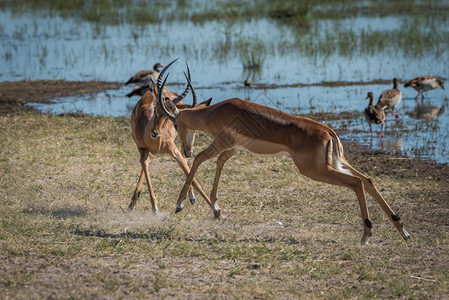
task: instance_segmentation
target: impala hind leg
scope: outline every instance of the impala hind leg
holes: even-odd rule
[[[361,173],[355,169],[345,161],[344,163],[346,167],[352,171],[353,173],[361,178],[364,184],[366,190],[376,201],[381,207],[384,212],[405,240],[410,239],[410,235],[404,228],[399,215],[394,212],[379,192],[370,178]]]
[[[366,200],[363,182],[359,177],[351,175],[338,171],[327,165],[325,166],[313,168],[308,168],[305,171],[304,168],[300,168],[297,163],[298,168],[302,174],[314,180],[322,182],[349,188],[355,192],[357,196],[359,202],[363,223],[364,233],[361,239],[361,244],[365,244],[372,233],[372,223],[369,216]]]

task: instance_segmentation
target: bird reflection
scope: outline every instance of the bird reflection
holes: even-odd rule
[[[439,108],[435,106],[420,104],[418,103],[414,109],[414,110],[408,113],[412,119],[423,119],[428,120],[436,118],[440,116],[444,113],[445,109],[444,105]]]
[[[383,150],[390,151],[394,150],[395,151],[402,151],[403,149],[403,143],[401,137],[393,137],[395,138],[387,139],[381,139],[380,142],[380,148]]]

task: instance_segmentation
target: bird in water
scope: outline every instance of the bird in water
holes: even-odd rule
[[[153,67],[153,69],[151,70],[144,70],[140,71],[133,76],[127,81],[125,85],[127,85],[132,83],[136,83],[144,85],[149,84],[151,78],[154,82],[156,82],[160,73],[159,68],[165,67],[164,66],[164,65],[160,63],[156,63]]]
[[[378,105],[374,105],[374,96],[372,92],[368,92],[366,99],[369,99],[369,103],[368,107],[364,110],[364,114],[370,128],[371,135],[373,135],[373,132],[371,124],[381,124],[381,131],[380,136],[382,139],[383,135],[383,127],[384,113],[383,109],[379,106]]]
[[[382,92],[376,105],[380,107],[384,110],[389,109],[391,109],[391,113],[394,115],[396,119],[400,118],[399,114],[398,114],[394,111],[401,101],[402,97],[402,93],[398,88],[399,81],[396,77],[393,80],[393,89],[386,90]],[[387,120],[387,114],[385,114],[385,120]]]
[[[440,77],[435,77],[427,75],[423,75],[425,76],[418,76],[412,79],[403,86],[406,87],[413,87],[418,93],[416,97],[415,96],[415,101],[418,102],[418,98],[420,94],[422,96],[421,101],[423,101],[424,97],[424,92],[438,88],[440,86],[444,91],[444,82],[442,78]]]

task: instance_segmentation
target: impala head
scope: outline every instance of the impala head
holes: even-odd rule
[[[173,104],[175,108],[178,103],[187,95],[190,89],[189,85],[186,86],[186,88],[182,94],[176,98],[172,100],[168,98],[164,97],[163,93],[165,84],[165,80],[162,85],[162,78],[167,69],[175,62],[179,59],[175,59],[175,60],[168,64],[160,73],[156,84],[153,83],[153,86],[156,85],[153,89],[153,93],[156,99],[162,98],[164,102],[171,103],[167,105],[169,106]],[[159,103],[162,101],[158,101],[154,110],[153,126],[153,130],[151,132],[151,137],[155,139],[160,137],[162,130],[165,126],[166,122],[168,121],[167,117],[163,112]]]
[[[188,83],[188,87],[192,90],[193,100],[193,104],[190,106],[185,105],[177,107],[173,100],[162,99],[159,95],[158,102],[159,106],[162,112],[165,117],[173,122],[177,131],[178,132],[185,157],[189,158],[193,156],[194,152],[194,143],[196,131],[191,129],[187,127],[185,121],[182,116],[182,112],[185,110],[194,110],[206,107],[210,105],[212,98],[209,99],[197,105],[197,97],[194,89],[190,81],[190,72],[187,64],[188,75],[184,73]],[[164,86],[167,79],[167,77],[162,84],[162,90]]]

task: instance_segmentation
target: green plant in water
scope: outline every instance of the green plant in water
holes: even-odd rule
[[[260,69],[265,61],[266,53],[266,48],[264,43],[258,39],[254,39],[242,38],[237,42],[236,46],[238,50],[242,64],[244,69]]]

